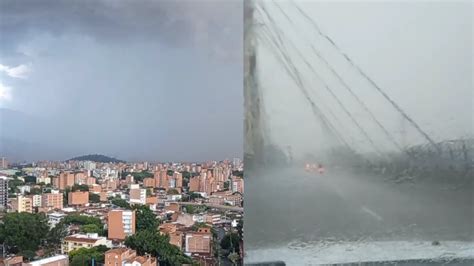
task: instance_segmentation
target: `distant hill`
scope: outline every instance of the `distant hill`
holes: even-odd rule
[[[94,154],[90,154],[92,155],[87,155],[75,157],[68,160],[66,161],[89,161],[105,163],[125,163],[125,161],[119,160],[115,158],[109,157],[104,155]]]

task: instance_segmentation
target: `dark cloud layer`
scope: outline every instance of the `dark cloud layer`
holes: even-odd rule
[[[13,143],[36,143],[24,153],[14,155],[20,159],[63,159],[83,153],[103,153],[130,160],[195,160],[218,159],[241,156],[242,148],[242,5],[240,1],[121,1],[102,0],[94,1],[0,1],[1,64],[9,66],[32,64],[28,79],[14,79],[0,72],[0,82],[11,88],[12,101],[0,102],[1,107],[17,110],[30,115],[29,129],[11,123],[2,129],[0,138],[9,139],[0,146],[0,153],[14,149]],[[9,118],[6,114],[3,121],[4,126]]]
[[[0,20],[0,31],[3,39],[2,48],[11,49],[20,42],[32,37],[36,32],[45,32],[55,35],[69,33],[88,35],[100,41],[111,42],[119,42],[134,39],[139,41],[160,40],[161,44],[175,47],[192,46],[198,46],[202,49],[206,50],[210,49],[217,53],[224,49],[233,56],[242,49],[242,2],[237,0],[225,1],[213,0],[187,1],[127,0],[93,0],[80,1],[54,0],[24,1],[6,0],[0,2],[1,15]]]

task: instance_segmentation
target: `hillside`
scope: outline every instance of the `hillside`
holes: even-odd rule
[[[89,161],[105,163],[125,163],[125,161],[119,160],[115,158],[109,157],[104,155],[96,154],[93,154],[89,155],[85,155],[72,158],[67,161]]]

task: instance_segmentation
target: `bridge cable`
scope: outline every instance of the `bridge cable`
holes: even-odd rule
[[[317,23],[302,10],[297,4],[293,2],[297,10],[302,14],[304,18],[308,20],[320,35],[328,41],[345,59],[351,66],[357,70],[359,74],[363,76],[387,101],[408,121],[409,121],[422,136],[440,153],[441,151],[435,141],[423,130],[421,128],[401,107],[384,92],[382,88],[377,85],[362,69],[351,60],[347,54],[342,51],[330,37],[322,32],[319,27]]]

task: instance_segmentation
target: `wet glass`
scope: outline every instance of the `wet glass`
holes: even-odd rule
[[[398,265],[472,265],[474,261],[474,158],[472,62],[472,5],[471,1],[445,2],[416,2],[246,1],[245,16],[245,128],[245,156],[246,192],[244,233],[246,262],[283,261],[288,265],[329,264],[363,262],[379,264],[398,261]]]

